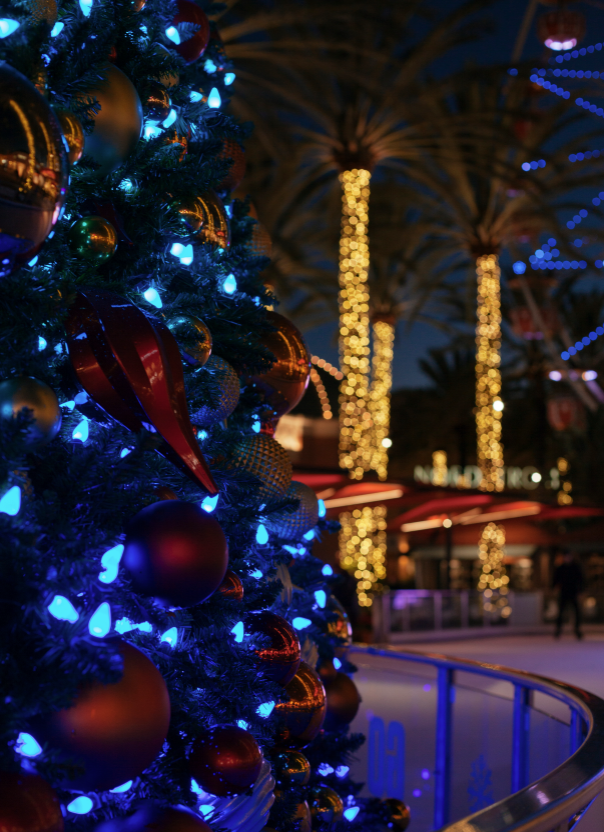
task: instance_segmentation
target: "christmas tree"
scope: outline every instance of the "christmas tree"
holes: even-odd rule
[[[313,539],[332,530],[312,489],[292,480],[291,463],[273,436],[276,420],[299,402],[309,380],[310,359],[298,330],[271,307],[261,274],[268,261],[257,253],[258,225],[249,213],[249,201],[232,197],[243,176],[246,129],[227,114],[234,75],[207,7],[188,0],[64,0],[8,0],[1,18],[0,248],[3,300],[0,310],[1,551],[0,596],[0,827],[7,832],[58,832],[63,829],[144,830],[280,830],[406,826],[403,804],[362,801],[347,764],[363,738],[347,733],[359,702],[345,653],[351,635],[345,612],[332,595],[333,570],[311,555]]]

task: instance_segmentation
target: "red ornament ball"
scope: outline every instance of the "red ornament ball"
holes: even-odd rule
[[[284,719],[284,727],[281,733],[281,742],[291,746],[303,747],[309,743],[319,734],[324,722],[326,711],[326,697],[325,690],[319,676],[314,669],[302,661],[296,674],[286,687],[286,691],[289,697],[289,701],[276,704],[275,711]]]
[[[238,601],[242,601],[244,596],[244,589],[241,581],[238,575],[231,570],[227,570],[224,579],[219,588],[220,593],[227,598]]]
[[[52,749],[60,749],[64,756],[83,766],[85,771],[70,781],[70,788],[86,791],[111,789],[140,775],[157,758],[166,737],[170,721],[170,700],[165,682],[155,665],[140,651],[126,642],[118,642],[123,659],[123,676],[116,684],[95,684],[81,690],[71,707],[34,719],[33,732],[39,743],[47,742]]]
[[[228,547],[224,533],[216,520],[195,504],[178,500],[159,501],[144,508],[132,519],[127,530],[123,563],[130,575],[134,589],[142,594],[155,597],[169,606],[188,607],[202,602],[212,595],[223,581],[228,565]]]
[[[0,772],[0,831],[5,832],[63,832],[64,824],[58,797],[48,783],[38,775],[24,772]]]
[[[338,730],[351,723],[358,711],[361,700],[360,694],[353,681],[345,673],[337,672],[330,678],[323,677],[327,700],[327,711],[324,726],[325,730],[330,731]]]
[[[253,736],[245,730],[236,726],[218,724],[194,741],[189,760],[191,775],[206,792],[220,797],[241,794],[254,785],[260,773],[262,764],[262,755],[259,747]]]
[[[300,665],[301,655],[300,643],[291,625],[282,617],[271,612],[251,613],[246,619],[246,631],[253,635],[260,635],[264,637],[261,645],[254,651],[259,661],[262,673],[265,677],[285,686],[293,679]]]
[[[217,191],[233,191],[239,186],[244,177],[246,170],[246,159],[244,150],[236,140],[224,138],[222,148],[217,158],[220,160],[230,161],[230,169],[223,179],[217,186]]]
[[[208,18],[199,6],[191,0],[177,0],[177,12],[171,22],[171,26],[175,27],[180,23],[190,23],[198,25],[199,29],[189,38],[173,46],[180,56],[189,64],[195,62],[204,52],[208,45],[210,36],[210,26]]]

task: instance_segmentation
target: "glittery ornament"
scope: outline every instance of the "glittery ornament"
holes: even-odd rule
[[[59,798],[48,783],[36,774],[21,771],[17,772],[0,771],[0,831],[5,832],[63,832],[64,825]]]
[[[299,669],[301,652],[300,643],[292,626],[283,617],[268,611],[249,614],[245,622],[246,633],[262,636],[262,645],[253,651],[258,659],[261,670],[263,676],[285,686],[289,683]]]
[[[296,674],[285,689],[290,700],[278,703],[275,707],[276,714],[284,719],[284,727],[281,733],[280,739],[283,744],[302,747],[308,744],[317,736],[323,725],[326,711],[326,694],[321,680],[316,672],[306,662],[302,662]]]
[[[189,768],[194,779],[205,791],[220,797],[241,794],[256,783],[261,771],[262,757],[259,746],[253,736],[247,731],[237,726],[227,725],[216,725],[194,740],[189,759]]]
[[[267,515],[266,526],[280,537],[287,540],[298,540],[307,532],[315,527],[318,521],[318,501],[314,491],[307,485],[293,480],[285,492],[284,499],[299,500],[299,506],[291,514],[283,511]]]
[[[99,265],[111,258],[117,249],[117,233],[113,225],[107,220],[100,216],[89,216],[76,221],[72,225],[69,230],[68,237],[70,246],[75,254],[89,261]]]
[[[219,386],[218,397],[215,406],[204,405],[192,414],[192,421],[198,426],[209,426],[228,418],[237,406],[240,395],[240,383],[237,374],[230,364],[216,355],[212,355],[205,364],[204,371],[210,374]]]
[[[383,801],[390,812],[390,820],[388,824],[389,828],[398,830],[398,832],[404,832],[409,825],[411,818],[410,808],[401,800],[394,798],[388,798]]]
[[[312,790],[310,809],[312,817],[325,823],[330,824],[337,823],[342,819],[343,813],[343,803],[337,792],[326,786],[321,786]]]
[[[31,377],[20,376],[0,382],[0,420],[10,420],[25,408],[29,410],[34,422],[27,430],[26,439],[28,447],[32,449],[42,447],[53,439],[59,432],[62,421],[61,411],[58,400],[53,390],[47,384]]]
[[[57,21],[58,11],[56,0],[28,0],[27,7],[31,14],[31,20],[35,25],[43,20],[52,28]]]
[[[258,500],[264,502],[282,498],[291,481],[292,467],[288,454],[278,442],[271,437],[260,434],[246,437],[236,444],[230,464],[234,467],[241,469],[256,477],[260,482],[260,487],[257,492]]]
[[[279,781],[285,785],[306,786],[310,779],[311,767],[307,758],[299,751],[290,750],[281,753],[277,755],[275,763],[275,770]]]

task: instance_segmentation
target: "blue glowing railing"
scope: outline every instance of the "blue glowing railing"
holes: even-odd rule
[[[563,832],[573,826],[580,832],[604,829],[604,701],[576,687],[524,672],[484,663],[410,651],[353,646],[348,657],[360,669],[354,679],[364,700],[351,728],[366,733],[367,742],[351,774],[366,784],[364,795],[401,798],[411,806],[412,824],[408,832],[425,832],[446,827],[457,832],[510,832],[517,829],[533,832]]]

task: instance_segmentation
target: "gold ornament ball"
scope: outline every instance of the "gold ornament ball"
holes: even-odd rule
[[[333,643],[335,655],[340,658],[344,656],[351,645],[353,636],[351,624],[347,614],[341,603],[332,594],[327,601],[325,609],[330,615],[327,624],[327,634],[333,637]]]
[[[212,355],[205,364],[204,370],[213,377],[213,381],[219,385],[218,398],[213,406],[204,405],[192,414],[192,420],[194,424],[207,427],[228,418],[235,409],[239,401],[240,393],[240,382],[236,372],[230,364],[218,356]]]
[[[56,0],[29,0],[28,4],[28,8],[31,14],[32,22],[36,24],[43,20],[47,22],[50,27],[53,27],[57,20],[58,14],[58,9]]]
[[[19,263],[28,262],[40,249],[58,219],[68,188],[68,162],[60,126],[48,103],[29,80],[5,63],[0,66],[0,235],[2,242],[0,258],[0,277],[8,274],[15,268],[15,260]]]
[[[342,800],[334,790],[326,786],[322,786],[312,790],[310,809],[312,817],[330,824],[339,822],[342,818],[344,809]]]
[[[285,690],[289,697],[289,701],[278,703],[275,707],[275,712],[283,718],[285,726],[281,735],[281,739],[285,744],[302,747],[308,744],[317,736],[323,725],[326,713],[326,693],[320,678],[314,669],[304,662],[301,662],[299,669],[291,681],[286,685]]]
[[[202,367],[206,364],[212,353],[213,340],[210,330],[202,320],[192,315],[181,315],[167,321],[167,326],[178,341],[182,338],[194,339],[194,344],[183,349],[185,361]]]
[[[215,248],[226,249],[230,244],[230,228],[226,211],[221,199],[212,190],[203,194],[180,202],[176,205],[176,209],[180,215],[182,226],[182,235],[195,239],[202,243],[210,245]]]
[[[391,815],[391,819],[388,825],[393,829],[399,830],[399,832],[404,832],[409,825],[411,817],[409,807],[401,800],[394,798],[387,798],[384,802],[390,811]]]
[[[42,447],[52,440],[60,430],[62,417],[58,399],[51,387],[35,378],[22,376],[0,382],[0,419],[7,420],[15,416],[25,408],[31,411],[34,421],[27,431],[27,442],[29,447],[33,449]]]
[[[86,134],[84,151],[99,165],[102,173],[109,173],[121,165],[132,153],[141,135],[143,124],[143,115],[141,101],[133,84],[123,72],[111,63],[106,63],[101,68],[104,78],[98,85],[87,91],[86,95],[95,98],[101,109],[94,117],[94,128],[91,134]]]
[[[82,125],[79,119],[72,113],[68,111],[57,111],[56,115],[60,125],[68,147],[68,158],[71,165],[77,164],[84,152],[84,134]]]
[[[158,121],[163,121],[168,117],[171,107],[171,99],[165,87],[159,81],[150,81],[146,102],[148,118]]]
[[[93,215],[74,222],[69,231],[69,240],[72,250],[77,254],[85,259],[100,264],[111,258],[117,249],[117,233],[113,225],[103,217]]]
[[[274,438],[261,434],[243,438],[236,446],[233,453],[232,466],[241,468],[256,477],[260,482],[260,487],[257,492],[258,500],[264,502],[281,498],[284,494],[291,481],[292,473],[292,466],[288,454]]]
[[[287,785],[306,786],[310,780],[311,768],[309,761],[300,751],[286,751],[281,753],[276,757],[275,764],[276,773],[280,781]]]
[[[295,815],[294,814],[293,820],[299,822],[299,832],[311,832],[312,824],[312,818],[310,808],[307,801],[304,801],[298,805]]]

